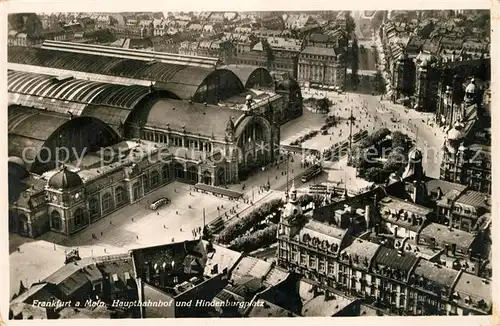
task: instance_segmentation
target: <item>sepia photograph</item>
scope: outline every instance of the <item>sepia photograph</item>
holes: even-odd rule
[[[491,11],[486,9],[408,10],[232,11],[222,11],[66,12],[19,12],[7,14],[6,54],[8,183],[8,259],[9,288],[3,289],[10,308],[2,320],[295,317],[482,316],[493,315],[491,96]]]

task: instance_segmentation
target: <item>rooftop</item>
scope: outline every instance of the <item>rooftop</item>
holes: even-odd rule
[[[424,259],[420,259],[413,273],[415,275],[420,277],[421,276],[440,285],[446,286],[447,288],[451,288],[459,273],[459,271],[436,264]]]
[[[406,273],[410,271],[413,266],[414,266],[418,259],[415,255],[406,252],[400,253],[396,250],[381,246],[375,256],[374,260],[374,264],[382,265],[393,269],[400,270]]]
[[[386,210],[398,212],[402,210],[406,212],[412,213],[418,216],[426,217],[432,213],[432,209],[399,199],[395,197],[390,196],[383,198],[380,202],[381,210]]]
[[[258,299],[255,305],[252,306],[246,317],[300,317],[296,314],[264,299]]]
[[[311,238],[316,237],[318,238],[320,242],[324,241],[326,240],[330,245],[334,244],[340,245],[345,234],[346,234],[346,230],[338,228],[334,226],[319,222],[312,219],[310,219],[301,230],[300,233],[300,237],[302,238],[304,234],[308,234]]]
[[[472,296],[478,298],[482,298],[490,307],[492,303],[492,286],[491,282],[486,282],[481,278],[477,276],[467,273],[462,273],[459,278],[454,288],[455,292],[456,292]]]
[[[263,278],[270,271],[271,267],[271,263],[252,257],[248,256],[242,258],[238,263],[233,270],[233,278],[237,279],[249,276],[257,278]]]
[[[224,139],[226,132],[226,126],[231,116],[235,122],[246,113],[244,112],[214,105],[207,105],[196,103],[190,103],[186,101],[167,99],[162,99],[153,104],[149,112],[146,112],[143,117],[138,117],[138,120],[142,120],[147,127],[169,129],[177,131],[183,131],[183,127],[186,132],[198,134],[209,137],[214,136],[219,139]]]
[[[488,196],[483,193],[475,191],[469,190],[468,190],[460,196],[456,201],[456,203],[459,203],[477,208],[483,208],[488,209],[490,208],[489,201],[489,196]]]
[[[439,188],[445,196],[451,191],[454,190],[460,193],[464,191],[467,187],[466,185],[458,184],[460,183],[455,183],[438,179],[432,179],[426,182],[426,187],[428,191],[428,193],[435,191]]]
[[[451,229],[444,225],[439,224],[435,223],[431,223],[423,228],[420,235],[429,238],[434,238],[437,243],[442,245],[447,244],[455,244],[458,248],[462,248],[463,250],[467,250],[470,248],[477,236],[471,233],[464,231],[456,229]]]
[[[302,316],[307,317],[330,317],[335,315],[352,303],[354,302],[354,299],[349,299],[345,297],[335,294],[330,297],[326,298],[323,294],[315,297],[309,301],[305,303],[302,309]]]
[[[348,254],[352,257],[357,257],[357,259],[353,259],[353,265],[364,270],[368,270],[369,266],[379,247],[379,245],[369,241],[364,240],[357,238],[351,238],[349,242],[350,242],[341,253],[344,252]]]
[[[329,56],[333,57],[337,55],[338,51],[337,50],[333,48],[319,47],[307,46],[309,47],[305,47],[302,51],[301,54],[309,54],[323,56]]]
[[[224,247],[216,245],[213,245],[214,251],[208,252],[207,257],[208,259],[205,268],[204,275],[217,275],[225,269],[230,270],[239,259],[241,258],[242,254],[233,250],[228,249]]]

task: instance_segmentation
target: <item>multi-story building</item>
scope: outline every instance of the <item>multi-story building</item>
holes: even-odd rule
[[[296,196],[296,190],[292,187],[289,199],[282,214],[278,230],[278,242],[277,261],[278,265],[321,284],[325,291],[342,291],[358,297],[363,301],[389,310],[394,313],[413,315],[448,315],[487,314],[491,312],[492,295],[490,283],[477,276],[420,258],[413,253],[391,248],[354,237],[351,228],[341,229],[336,226],[312,220],[303,215]]]
[[[489,127],[484,125],[485,116],[482,107],[478,101],[482,101],[482,96],[477,96],[478,90],[475,84],[474,80],[465,88],[465,95],[462,105],[454,105],[453,117],[456,121],[453,128],[449,130],[447,136],[444,148],[443,160],[441,166],[441,179],[464,184],[469,186],[471,190],[474,190],[487,193],[491,193],[491,132]]]
[[[310,46],[307,46],[300,53],[298,65],[298,78],[299,82],[308,82],[311,84],[338,86],[345,87],[346,77],[346,60],[343,48],[337,48]]]
[[[383,226],[396,238],[405,238],[416,239],[418,234],[428,221],[432,220],[433,214],[432,209],[425,207],[394,197],[386,197],[381,199],[379,203],[380,209],[380,218]]]
[[[438,86],[440,75],[439,67],[437,65],[437,59],[432,55],[421,53],[417,58],[417,68],[416,75],[415,92],[416,102],[415,100],[414,108],[420,111],[431,112],[436,111],[438,100]]]

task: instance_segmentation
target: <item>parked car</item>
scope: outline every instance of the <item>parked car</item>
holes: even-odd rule
[[[170,201],[169,199],[165,197],[162,197],[156,200],[152,203],[151,203],[149,208],[152,210],[156,210],[161,207],[170,203]]]

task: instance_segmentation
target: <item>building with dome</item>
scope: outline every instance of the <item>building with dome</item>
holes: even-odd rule
[[[471,78],[464,88],[459,82],[450,92],[449,97],[450,103],[440,115],[444,123],[449,123],[454,126],[447,131],[441,166],[440,179],[467,185],[473,190],[487,193],[491,193],[491,119],[483,107],[483,88],[479,85],[475,78]],[[461,91],[459,101],[457,97],[457,89]]]
[[[472,126],[466,123],[457,121],[451,129],[447,132],[445,143],[443,147],[443,158],[440,170],[440,179],[448,181],[458,183],[469,186],[471,190],[487,193],[491,193],[491,132],[487,129],[481,128],[480,124],[476,123]]]
[[[201,183],[218,186],[239,182],[252,171],[275,161],[275,144],[279,143],[279,125],[301,100],[300,89],[283,85],[277,94],[273,80],[268,71],[260,67],[220,68],[211,58],[179,56],[159,53],[155,60],[149,60],[156,53],[147,53],[148,58],[143,58],[140,50],[114,49],[98,46],[56,42],[44,44],[42,48],[9,48],[8,95],[8,130],[10,230],[25,236],[35,237],[49,230],[70,235],[126,205],[134,203],[161,186],[175,180],[192,184]],[[140,154],[161,157],[156,163]]]
[[[345,51],[343,48],[332,48],[313,46],[307,46],[300,52],[298,63],[298,72],[297,77],[298,81],[302,83],[307,82],[311,85],[315,84],[318,85],[337,86],[345,88],[347,69]]]

